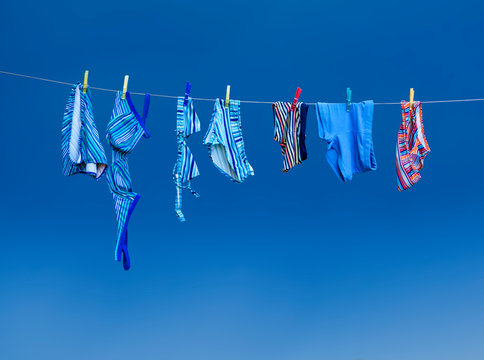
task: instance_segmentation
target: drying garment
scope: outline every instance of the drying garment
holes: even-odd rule
[[[188,147],[187,140],[190,135],[200,131],[200,121],[194,109],[192,99],[188,98],[187,104],[185,105],[184,97],[179,97],[177,103],[177,121],[176,128],[178,147],[177,159],[173,171],[173,178],[176,186],[177,192],[175,204],[175,211],[180,221],[186,221],[181,209],[182,205],[182,192],[183,188],[187,188],[195,197],[200,197],[191,187],[190,181],[194,178],[200,175],[199,171],[192,154]]]
[[[308,105],[303,103],[298,103],[293,111],[291,111],[292,102],[276,102],[272,104],[274,120],[274,140],[280,144],[283,157],[283,172],[286,172],[293,167],[302,163],[302,161],[307,159],[307,152],[305,143],[306,131],[306,122],[308,109]]]
[[[115,258],[118,262],[123,258],[123,266],[126,271],[130,268],[130,259],[127,248],[127,231],[129,220],[136,205],[140,197],[140,195],[133,191],[130,174],[128,168],[128,156],[135,148],[142,136],[146,138],[151,136],[145,127],[145,123],[148,112],[150,99],[150,95],[146,93],[144,104],[143,116],[141,117],[136,110],[132,102],[129,92],[126,92],[126,98],[122,100],[121,92],[117,91],[115,103],[112,115],[107,130],[107,138],[111,146],[113,159],[107,174],[108,185],[113,195],[118,229],[115,253]]]
[[[373,148],[372,131],[372,126],[374,105],[373,101],[365,101],[358,103],[351,103],[349,113],[346,109],[347,105],[343,104],[316,103],[316,111],[318,123],[319,136],[328,143],[328,149],[326,155],[326,159],[338,177],[343,181],[350,181],[354,174],[360,173],[372,170],[376,170],[377,165]]]
[[[224,108],[224,100],[216,99],[214,109],[209,127],[204,139],[204,145],[208,146],[210,159],[218,169],[232,180],[239,183],[243,182],[249,175],[254,175],[254,171],[247,159],[245,152],[241,126],[240,105],[240,100],[229,100],[229,109]]]
[[[99,136],[94,120],[90,90],[87,88],[85,93],[81,92],[83,87],[79,82],[72,87],[64,113],[62,128],[61,147],[63,162],[63,175],[70,176],[79,173],[83,173],[88,174],[98,179],[102,176],[107,166],[107,161],[103,146],[100,141]]]
[[[402,115],[402,121],[398,133],[398,137],[396,147],[396,165],[398,189],[402,191],[409,188],[418,182],[421,178],[420,171],[422,169],[425,158],[430,151],[430,148],[425,137],[422,119],[422,111],[420,102],[414,102],[413,110],[410,110],[410,106],[409,102],[401,101]]]

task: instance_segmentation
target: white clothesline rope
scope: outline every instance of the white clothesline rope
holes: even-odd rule
[[[45,78],[10,72],[0,70],[0,73],[3,74],[20,77],[61,84],[66,85],[72,86],[73,83],[69,82],[59,81]],[[454,100],[441,100],[421,101],[419,102],[429,104],[434,103],[446,103],[467,102],[484,101],[484,99],[458,99]],[[271,104],[274,102],[268,101],[239,100],[241,103],[262,104]],[[179,96],[159,94],[149,94],[154,97],[177,99]],[[90,89],[104,91],[113,92],[117,92],[118,90],[97,87],[89,86]],[[375,101],[374,105],[400,105],[400,102],[388,102],[376,103]],[[204,101],[214,101],[217,99],[204,98],[200,98],[192,97],[193,100]],[[145,95],[144,93],[132,92],[130,90],[130,94],[137,95]],[[306,103],[309,105],[315,105],[315,103]]]

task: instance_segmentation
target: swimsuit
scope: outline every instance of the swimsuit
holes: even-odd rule
[[[430,153],[430,148],[425,137],[422,119],[422,111],[420,102],[415,102],[411,112],[409,102],[401,101],[402,117],[402,121],[398,133],[398,137],[396,147],[396,163],[398,190],[402,191],[409,188],[418,182],[421,178],[420,171],[423,166],[425,157]]]
[[[253,169],[249,163],[245,154],[244,143],[242,135],[240,109],[240,100],[229,100],[229,109],[224,108],[224,101],[220,99],[216,99],[214,109],[209,127],[203,142],[209,148],[209,155],[213,163],[219,170],[233,181],[239,183],[243,182],[249,175],[254,175]]]
[[[88,174],[97,179],[101,177],[107,166],[107,161],[103,147],[100,141],[99,136],[94,120],[90,90],[88,87],[85,94],[82,91],[82,85],[78,83],[73,85],[64,113],[64,117],[62,127],[61,146],[63,162],[63,175],[70,176],[79,173],[83,173]]]
[[[317,103],[316,110],[319,132],[319,136],[328,143],[326,158],[336,175],[343,181],[347,181],[351,180],[354,174],[375,170],[377,166],[373,148],[372,131],[373,112],[374,106],[373,101],[364,101],[359,103],[351,103],[349,113],[346,109],[347,105],[343,103],[339,104]]]
[[[280,144],[283,157],[283,172],[286,172],[293,167],[302,163],[303,160],[307,159],[307,152],[305,142],[306,122],[308,109],[308,105],[303,103],[297,103],[296,108],[291,112],[292,103],[288,102],[277,102],[272,104],[274,120],[274,140]]]
[[[133,104],[131,98],[130,93],[126,91],[126,99],[121,99],[121,92],[117,92],[113,111],[110,122],[108,123],[107,138],[112,148],[113,160],[107,176],[108,184],[113,196],[115,207],[118,228],[115,255],[115,260],[120,261],[122,256],[124,270],[130,269],[130,259],[127,248],[127,230],[130,217],[141,195],[133,192],[130,174],[128,168],[128,155],[132,152],[142,136],[146,138],[151,137],[145,127],[145,122],[148,112],[150,99],[150,95],[146,93],[145,98],[143,116],[140,117]]]
[[[178,150],[177,159],[173,171],[173,177],[177,190],[175,209],[177,215],[180,221],[186,221],[181,209],[182,203],[182,189],[186,188],[191,191],[194,196],[200,196],[191,188],[190,181],[200,174],[191,152],[188,147],[187,140],[190,135],[200,131],[200,121],[193,107],[192,99],[188,98],[187,105],[184,104],[184,97],[179,97],[177,101],[177,123],[176,130],[177,134]]]

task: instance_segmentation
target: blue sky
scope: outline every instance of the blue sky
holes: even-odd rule
[[[315,359],[386,360],[432,360],[481,359],[484,355],[484,249],[481,135],[484,130],[482,103],[423,104],[423,120],[432,152],[427,158],[420,183],[402,194],[396,190],[395,141],[401,117],[399,105],[375,106],[373,131],[378,171],[356,175],[350,183],[340,183],[325,160],[326,145],[318,136],[314,109],[309,110],[307,135],[308,161],[283,175],[280,149],[274,138],[271,105],[244,104],[241,109],[247,155],[256,175],[242,184],[230,183],[211,163],[202,142],[214,103],[194,102],[203,128],[189,143],[202,174],[192,183],[202,197],[183,196],[187,223],[179,224],[173,211],[175,190],[170,174],[176,157],[176,105],[174,100],[152,99],[147,125],[153,137],[142,140],[129,160],[134,189],[142,196],[130,222],[129,241],[132,269],[127,272],[113,258],[116,228],[112,198],[104,179],[98,182],[83,176],[62,177],[60,153],[60,126],[70,87],[1,75],[0,80],[0,151],[2,202],[0,209],[2,268],[0,272],[0,351],[2,359],[31,359],[310,360]],[[81,3],[12,1],[2,3],[0,13],[1,69],[73,82],[82,80],[84,70],[89,69],[91,86],[121,88],[125,73],[130,75],[130,91],[182,95],[189,79],[194,97],[224,97],[226,84],[232,84],[232,99],[290,102],[298,86],[303,89],[301,101],[344,102],[347,86],[353,89],[353,101],[393,102],[408,98],[409,88],[414,86],[416,100],[427,100],[483,97],[482,2],[421,1],[417,4],[390,1],[302,2],[284,1],[204,2],[190,1],[152,2],[87,1]],[[113,93],[93,91],[94,115],[103,139],[114,101]],[[143,98],[133,97],[140,110]]]

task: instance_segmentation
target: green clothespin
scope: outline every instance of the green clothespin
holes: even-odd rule
[[[86,70],[84,76],[83,89],[83,93],[86,94],[86,92],[88,84],[88,78],[89,72],[90,71]]]
[[[227,85],[226,91],[225,108],[228,109],[229,109],[230,94],[230,90],[231,86],[229,85]]]
[[[129,75],[125,75],[123,87],[122,97],[123,101],[126,97],[127,87],[128,87]]]

